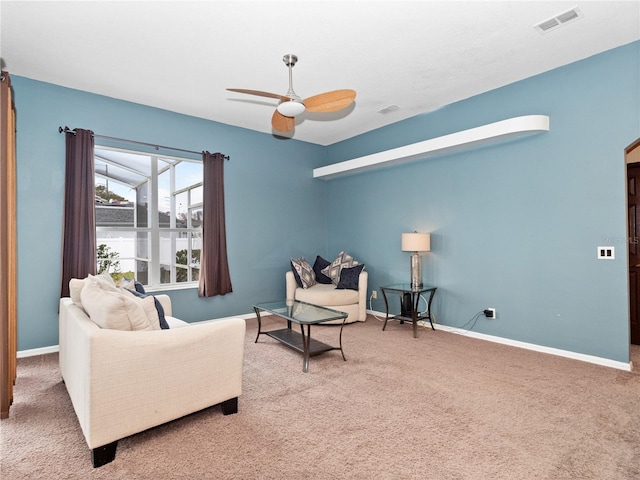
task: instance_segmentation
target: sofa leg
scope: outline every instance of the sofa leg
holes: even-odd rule
[[[235,398],[229,399],[221,403],[221,407],[223,415],[237,414],[238,410],[238,397],[233,397]]]
[[[92,449],[92,457],[93,467],[97,468],[102,466],[113,461],[115,457],[117,445],[117,441],[108,444],[94,449]]]

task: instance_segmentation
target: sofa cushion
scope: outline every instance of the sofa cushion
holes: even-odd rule
[[[297,275],[296,281],[298,285],[305,289],[310,287],[316,284],[316,280],[314,271],[310,264],[303,257],[296,259],[291,257],[291,263],[293,272],[295,277]]]
[[[81,292],[81,299],[83,307],[92,321],[102,328],[121,330],[151,330],[155,329],[146,316],[155,312],[155,305],[152,298],[141,299],[137,301],[135,297],[120,291],[113,285],[113,290],[90,275]]]
[[[340,274],[339,282],[336,288],[339,289],[347,289],[358,290],[359,282],[359,276],[365,266],[364,264],[360,264],[353,267],[343,268]]]
[[[184,327],[189,326],[189,323],[174,317],[170,316],[165,316],[166,321],[169,326],[170,329],[180,328]]]
[[[322,269],[322,273],[331,278],[333,285],[338,285],[341,272],[343,268],[347,268],[360,264],[354,258],[347,253],[343,251],[341,251],[334,261],[328,266]]]
[[[316,283],[327,284],[332,284],[331,278],[322,273],[323,269],[331,265],[329,261],[320,256],[317,256],[313,266],[313,268],[316,278]]]
[[[300,288],[295,290],[295,299],[317,305],[326,306],[333,306],[357,304],[359,299],[359,292],[351,289],[337,289],[333,284],[329,285],[325,284],[317,284],[308,289],[304,289]]]

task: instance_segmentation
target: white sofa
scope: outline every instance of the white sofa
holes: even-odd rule
[[[59,322],[59,357],[60,371],[88,445],[92,452],[93,467],[98,467],[115,459],[117,440],[220,403],[224,415],[238,412],[238,398],[241,394],[244,345],[246,323],[241,317],[193,324],[171,318],[171,302],[167,295],[157,295],[171,328],[167,330],[126,331],[101,328],[89,318],[82,307],[74,304],[70,297],[60,299]]]
[[[287,300],[296,300],[323,306],[347,313],[346,323],[352,323],[358,321],[366,321],[366,309],[368,274],[365,270],[359,274],[358,283],[358,290],[344,289],[337,289],[335,284],[324,284],[318,283],[308,288],[299,287],[292,271],[286,271],[286,296]],[[326,323],[342,323],[342,320],[325,322]]]

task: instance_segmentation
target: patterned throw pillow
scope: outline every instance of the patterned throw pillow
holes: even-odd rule
[[[306,289],[316,284],[316,280],[314,271],[310,264],[302,257],[297,259],[293,258],[291,260],[291,264],[294,270],[294,277],[296,273],[300,281],[302,287]]]
[[[338,285],[341,271],[345,268],[349,268],[359,264],[354,258],[345,252],[341,251],[335,260],[328,266],[322,270],[322,273],[329,277],[334,285]]]

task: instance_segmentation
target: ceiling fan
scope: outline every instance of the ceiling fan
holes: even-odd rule
[[[229,91],[254,95],[278,99],[279,103],[274,112],[271,123],[274,130],[281,132],[288,132],[294,129],[295,125],[295,117],[307,111],[324,113],[342,110],[352,104],[357,93],[351,89],[336,90],[323,93],[303,99],[297,95],[293,89],[292,82],[292,69],[298,61],[297,55],[288,54],[283,57],[283,61],[289,70],[289,89],[285,95],[255,90],[228,88]]]

